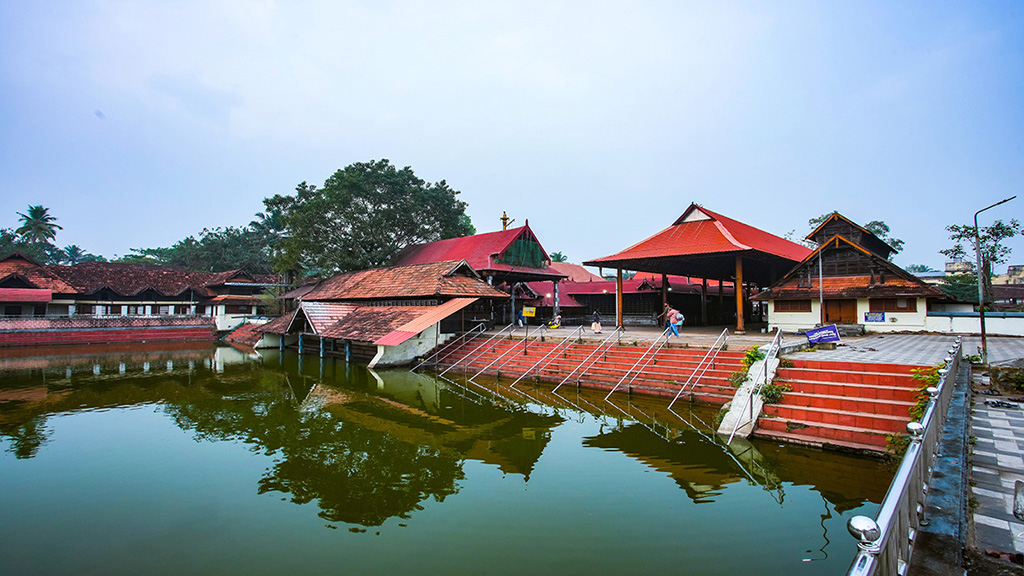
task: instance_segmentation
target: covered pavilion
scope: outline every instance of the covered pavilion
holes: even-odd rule
[[[702,278],[702,320],[706,318],[707,280],[731,282],[735,285],[736,315],[736,331],[744,332],[744,285],[767,286],[772,284],[805,258],[811,252],[809,248],[718,214],[696,204],[691,204],[671,226],[646,239],[615,254],[584,262],[584,265],[616,269],[616,318],[618,326],[622,326],[622,271],[626,270]],[[662,288],[662,300],[667,302],[667,292]]]

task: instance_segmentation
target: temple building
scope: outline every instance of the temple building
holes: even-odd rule
[[[833,213],[806,238],[819,246],[782,278],[766,290],[754,296],[752,300],[769,302],[769,328],[792,332],[800,332],[824,324],[863,325],[867,332],[925,331],[929,301],[946,299],[942,292],[888,261],[894,249],[872,233],[838,213]]]

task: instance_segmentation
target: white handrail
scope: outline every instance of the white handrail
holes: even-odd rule
[[[549,360],[546,364],[544,362],[571,339],[577,338],[581,335],[584,328],[580,326],[562,340],[559,344],[554,347],[543,357],[514,381],[510,384],[510,388],[514,388],[521,380],[536,369],[541,370],[551,361]],[[541,366],[542,362],[545,365]]]
[[[468,354],[452,365],[440,373],[439,375],[443,375],[463,362],[474,355],[478,351],[489,344],[498,337],[502,335],[506,330],[510,330],[510,337],[513,332],[516,324],[512,323],[503,328],[484,342],[478,346]]]
[[[744,403],[736,414],[738,415],[737,420],[729,437],[727,443],[728,446],[734,437],[736,432],[740,426],[741,418],[739,417],[749,405],[751,409],[751,413],[748,422],[753,421],[754,417],[753,413],[752,400],[753,396],[758,393],[767,381],[768,366],[771,360],[775,359],[781,346],[782,338],[782,334],[781,329],[777,329],[776,334],[763,360],[762,370],[762,374],[760,379],[756,376],[744,401]]]
[[[430,357],[421,361],[417,366],[411,370],[415,371],[421,366],[428,363],[432,360],[434,360],[435,368],[441,361],[440,355],[444,352],[453,347],[455,343],[459,342],[466,339],[471,334],[475,337],[486,330],[486,326],[484,323],[480,323],[469,331],[465,332],[457,338],[445,344]]]
[[[859,536],[858,551],[848,572],[849,576],[893,576],[904,573],[901,569],[908,565],[921,519],[921,508],[924,504],[935,451],[944,422],[959,370],[962,352],[962,340],[958,337],[945,360],[945,367],[939,370],[940,380],[936,387],[926,389],[931,398],[920,423],[912,422],[907,425],[911,441],[888,491],[879,508],[874,520],[864,516],[855,516],[848,521],[848,528],[851,533]]]
[[[668,342],[668,335],[672,328],[667,327],[663,332],[651,345],[629,370],[623,376],[620,380],[605,397],[606,402],[617,389],[630,375],[635,369],[636,372],[627,384],[632,383],[647,365],[653,360],[655,356]],[[637,371],[637,366],[646,358],[644,365]],[[663,338],[666,340],[659,345],[657,344]],[[652,354],[651,352],[657,345],[657,349]],[[651,353],[650,358],[647,358],[648,353]]]
[[[590,361],[593,356],[603,348],[613,337],[620,336],[624,329],[619,325],[614,331],[599,344],[597,348],[593,351],[556,386],[552,391],[556,391],[570,379],[579,369]],[[576,377],[582,376],[589,368],[589,366]]]
[[[475,374],[468,379],[475,382],[475,378],[483,373],[493,365],[498,362],[517,349],[517,346],[513,345],[485,366]],[[524,349],[530,337],[530,331],[527,327],[527,332],[524,338]],[[534,335],[539,331],[548,329],[546,325],[540,325],[534,331]],[[501,370],[499,369],[512,358],[510,357],[500,364],[496,370]]]
[[[718,354],[727,343],[728,339],[728,329],[726,328],[718,337],[711,348],[706,354],[677,393],[668,407],[670,409],[678,399],[685,389],[693,383],[694,386],[706,372],[709,366],[713,364]],[[697,370],[701,370],[701,374],[697,375]]]

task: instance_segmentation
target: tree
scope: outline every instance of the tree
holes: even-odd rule
[[[894,250],[890,257],[902,251],[904,241],[890,235],[890,228],[884,221],[872,220],[862,227],[870,232],[893,248]],[[836,212],[830,212],[808,220],[808,224],[812,230],[819,226]]]
[[[568,262],[567,257],[563,253],[559,251],[560,252],[554,252],[549,255],[551,262]]]
[[[939,271],[927,265],[923,264],[911,264],[903,268],[908,272],[912,274],[928,273],[933,272],[939,272]]]
[[[978,228],[978,241],[975,240],[975,229],[973,225],[950,225],[945,228],[950,234],[950,239],[953,243],[952,247],[938,252],[955,261],[969,260],[974,262],[979,246],[982,260],[994,264],[1005,263],[1012,249],[1003,245],[1003,241],[1021,234],[1022,228],[1020,222],[1012,218],[1009,223],[1005,223],[1001,220],[996,220],[991,226]]]
[[[275,196],[264,201],[268,212],[280,210],[285,227],[276,267],[280,270],[302,269],[311,274],[326,274],[388,265],[399,251],[409,245],[462,236],[473,230],[465,211],[466,203],[457,199],[458,191],[451,189],[444,180],[430,184],[417,177],[409,166],[398,170],[386,158],[378,161],[352,164],[334,173],[321,188],[303,182],[298,185],[294,196]]]
[[[951,225],[946,227],[954,246],[938,251],[954,261],[976,261],[980,251],[983,274],[982,278],[985,292],[985,302],[990,301],[991,278],[994,265],[1006,262],[1012,249],[1002,243],[1022,233],[1022,226],[1016,219],[1011,219],[1009,223],[1005,223],[1001,220],[996,220],[991,226],[976,228],[972,225]],[[961,301],[978,302],[978,270],[972,265],[972,272],[945,279],[941,288],[949,295]]]
[[[189,236],[168,247],[139,249],[134,247],[129,254],[118,261],[129,263],[154,264],[179,266],[192,270],[206,272],[219,272],[237,269],[243,269],[252,273],[271,273],[273,265],[270,243],[265,232],[250,225],[246,227],[233,227],[205,229],[197,236]]]
[[[16,231],[19,236],[27,242],[36,243],[48,243],[55,238],[57,230],[61,230],[63,228],[55,223],[57,219],[48,213],[48,209],[40,205],[34,206],[30,205],[26,213],[17,213],[22,224]]]

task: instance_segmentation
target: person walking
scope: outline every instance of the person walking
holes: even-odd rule
[[[682,316],[679,312],[666,303],[664,313],[660,316],[664,317],[664,327],[671,330],[674,336],[679,337],[678,329],[676,324],[677,320],[677,315]]]
[[[593,316],[592,329],[595,334],[601,334],[602,332],[601,320],[599,312],[595,309],[593,312]]]

